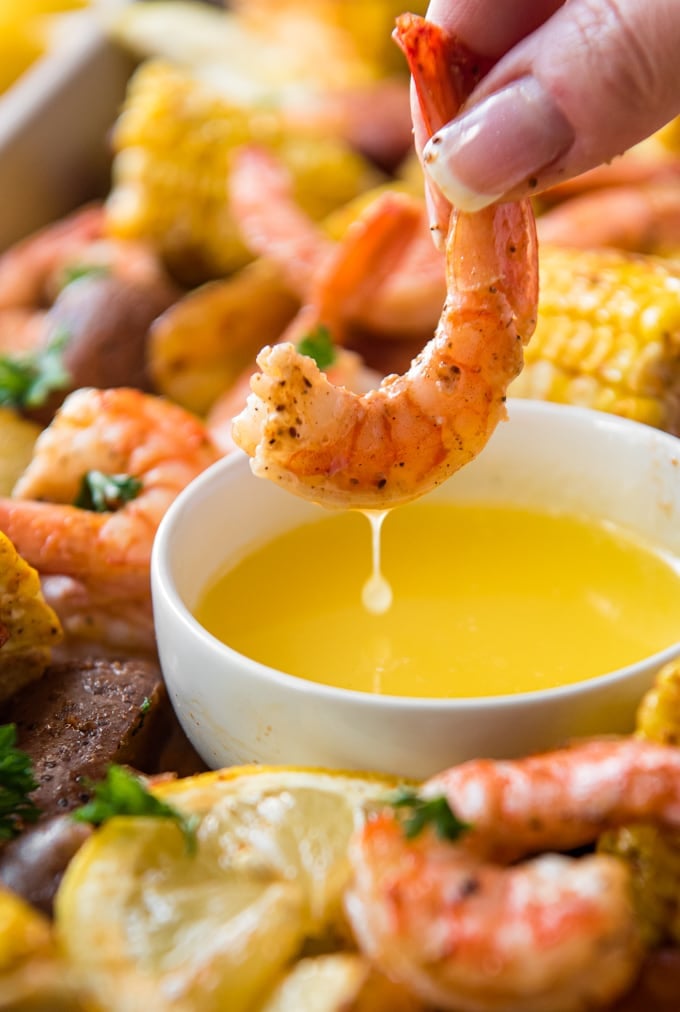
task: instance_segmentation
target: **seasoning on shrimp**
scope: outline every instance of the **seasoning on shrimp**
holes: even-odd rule
[[[535,327],[537,303],[537,253],[534,218],[529,201],[488,208],[473,214],[452,212],[446,243],[447,298],[435,335],[403,376],[387,376],[378,389],[359,396],[331,384],[310,359],[302,357],[291,343],[265,348],[256,359],[261,371],[253,376],[247,406],[234,421],[234,439],[250,456],[253,473],[270,479],[296,494],[329,507],[383,509],[407,502],[431,490],[482,451],[499,421],[506,417],[506,390],[523,366],[523,347]],[[398,32],[405,47],[421,102],[427,106],[427,120],[435,128],[454,115],[471,83],[472,59],[463,60],[461,46],[421,18],[400,19]],[[457,75],[449,69],[459,63],[462,72]]]
[[[603,1006],[628,990],[645,955],[625,863],[603,853],[578,859],[554,853],[594,842],[602,829],[640,820],[680,829],[680,748],[626,738],[586,742],[566,749],[513,761],[473,760],[431,778],[417,793],[421,800],[445,798],[453,814],[470,828],[453,843],[440,839],[431,825],[409,840],[394,812],[383,810],[358,830],[349,849],[354,881],[345,900],[350,921],[360,947],[379,970],[434,1007],[467,1012],[580,1012]],[[524,856],[548,851],[523,862]]]

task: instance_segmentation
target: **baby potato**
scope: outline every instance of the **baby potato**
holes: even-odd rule
[[[72,282],[62,290],[49,312],[43,340],[43,352],[56,347],[64,378],[37,407],[25,409],[25,414],[42,425],[48,424],[69,392],[83,387],[108,388],[125,386],[150,391],[151,383],[147,366],[148,333],[152,322],[176,300],[178,293],[174,288],[160,280],[155,283],[141,283],[111,274],[92,273]]]
[[[50,329],[52,334],[61,332],[67,336],[63,357],[64,366],[70,375],[73,388],[92,386],[99,388],[126,386],[149,390],[146,355],[146,338],[152,322],[175,301],[178,292],[163,284],[141,284],[112,275],[86,276],[66,286],[57,299],[50,313]]]

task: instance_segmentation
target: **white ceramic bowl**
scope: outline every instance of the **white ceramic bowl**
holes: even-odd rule
[[[213,466],[182,493],[163,520],[154,545],[152,565],[153,600],[160,657],[170,696],[187,735],[208,764],[216,767],[238,762],[290,763],[379,770],[421,777],[473,756],[511,756],[553,746],[573,736],[629,731],[637,704],[661,664],[680,652],[680,644],[624,669],[567,687],[511,696],[456,700],[385,697],[332,688],[283,674],[240,655],[210,635],[190,613],[208,582],[250,548],[319,514],[318,508],[251,474],[247,458],[239,453]],[[538,402],[510,401],[510,420],[499,427],[482,455],[432,494],[443,500],[479,500],[554,507],[611,520],[680,557],[680,440],[650,428],[601,413]]]

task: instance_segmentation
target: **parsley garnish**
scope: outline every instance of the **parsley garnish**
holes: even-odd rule
[[[29,796],[39,785],[34,776],[32,762],[26,753],[16,748],[16,727],[13,723],[0,726],[0,840],[10,840],[21,833],[26,823],[34,823],[42,813]]]
[[[61,283],[61,287],[63,288],[75,281],[85,277],[101,277],[106,276],[110,273],[108,268],[102,264],[75,264],[66,268],[63,272]]]
[[[36,353],[19,356],[0,356],[0,405],[18,408],[33,408],[41,406],[52,392],[69,386],[73,380],[63,364],[63,350],[71,336],[64,330],[60,330],[52,338],[43,350]]]
[[[429,825],[433,827],[438,837],[445,840],[454,841],[470,829],[470,825],[460,820],[451,809],[447,800],[443,795],[430,798],[422,798],[417,791],[406,787],[401,787],[396,790],[387,801],[398,810],[398,817],[403,827],[405,836],[409,839],[416,837]]]
[[[76,507],[100,513],[116,511],[128,502],[134,500],[139,494],[144,484],[140,480],[125,474],[109,475],[97,470],[90,470],[84,475],[78,495],[74,503]]]
[[[84,822],[97,826],[116,816],[147,816],[174,820],[183,834],[188,852],[195,853],[197,844],[196,835],[198,816],[187,816],[158,798],[149,791],[140,779],[121,766],[113,764],[108,767],[105,780],[91,786],[93,790],[93,800],[74,811],[71,816],[77,821]]]
[[[297,343],[297,350],[302,354],[312,358],[320,370],[326,369],[336,360],[336,352],[330,331],[325,325],[320,324]]]

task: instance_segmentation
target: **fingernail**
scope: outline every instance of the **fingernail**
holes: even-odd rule
[[[517,186],[537,175],[543,168],[568,151],[574,140],[573,129],[553,99],[537,80],[529,76],[516,81],[472,107],[435,134],[424,148],[423,161],[428,174],[453,205],[463,210],[474,211],[489,205]]]

